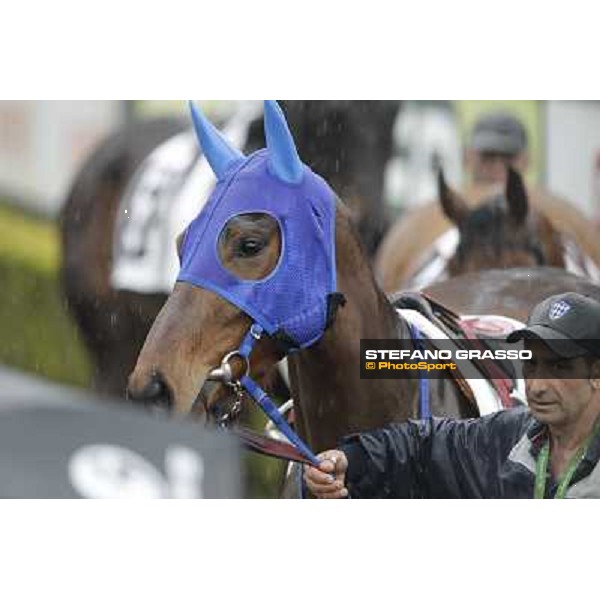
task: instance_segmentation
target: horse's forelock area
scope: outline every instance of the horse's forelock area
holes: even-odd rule
[[[502,237],[506,230],[506,222],[507,216],[506,203],[502,197],[497,197],[492,201],[474,209],[470,212],[464,223],[460,223],[461,242],[461,246],[466,246],[477,243],[485,243],[489,244],[500,245]]]
[[[460,237],[455,261],[451,261],[455,269],[451,271],[454,276],[474,269],[461,269],[461,265],[467,255],[476,265],[486,251],[488,257],[493,257],[493,264],[482,263],[478,270],[484,270],[493,267],[499,268],[504,265],[515,267],[527,265],[523,260],[530,259],[533,264],[559,266],[563,266],[560,244],[548,222],[538,213],[533,213],[522,221],[518,221],[511,213],[505,197],[501,195],[482,205],[471,210],[465,220],[459,224]]]
[[[487,228],[492,226],[508,213],[505,199],[501,196],[497,196],[488,202],[471,210],[467,220],[469,225],[474,229]]]

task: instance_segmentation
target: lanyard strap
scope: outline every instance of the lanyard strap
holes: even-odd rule
[[[600,429],[600,423],[598,423],[577,450],[570,460],[565,471],[560,478],[558,487],[554,499],[564,499],[569,485],[578,466],[585,456],[591,442]],[[536,463],[536,473],[534,495],[534,499],[545,499],[546,484],[548,477],[547,471],[550,453],[550,443],[548,439],[541,450]]]
[[[429,382],[428,376],[421,372],[419,375],[419,419],[428,419],[431,415],[430,401]],[[409,330],[415,346],[421,353],[424,349],[423,338],[419,329],[411,323],[408,323]]]

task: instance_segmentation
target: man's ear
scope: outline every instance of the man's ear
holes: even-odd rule
[[[590,373],[590,382],[593,388],[597,390],[600,389],[600,359],[597,359],[592,363]]]

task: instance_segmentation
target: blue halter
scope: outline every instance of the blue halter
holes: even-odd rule
[[[200,146],[217,177],[217,184],[208,202],[187,229],[182,249],[182,264],[178,280],[215,292],[250,316],[254,322],[237,353],[246,359],[263,331],[285,345],[286,353],[309,346],[321,338],[331,319],[332,300],[336,298],[335,240],[335,196],[329,185],[300,160],[282,111],[275,101],[266,101],[264,107],[264,122],[267,147],[246,157],[228,143],[194,105],[190,104],[192,118]],[[280,259],[274,270],[262,280],[242,280],[223,266],[218,254],[218,238],[230,219],[245,213],[265,213],[274,218],[279,225],[282,243]],[[245,375],[239,382],[283,432],[314,465],[318,460],[279,416],[277,409],[253,380]]]

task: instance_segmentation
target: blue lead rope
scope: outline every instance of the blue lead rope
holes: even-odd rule
[[[319,460],[285,420],[267,393],[252,379],[248,375],[244,375],[239,382],[278,429],[301,454],[315,466],[319,466]],[[431,417],[429,385],[428,377],[421,374],[419,378],[419,418],[424,419]],[[245,336],[238,351],[239,355],[248,360],[255,343],[260,339],[264,330],[259,324],[255,322]],[[408,323],[409,329],[416,348],[420,351],[424,351],[423,338],[419,329],[415,325]]]
[[[273,422],[279,430],[298,450],[308,460],[315,466],[318,467],[320,462],[314,454],[301,439],[285,420],[267,393],[263,390],[249,376],[243,376],[240,381],[241,384],[263,411]]]
[[[431,416],[429,385],[429,380],[426,375],[420,374],[419,379],[419,419],[426,419]],[[408,323],[409,329],[416,348],[418,351],[424,351],[423,338],[419,329],[411,323]]]
[[[283,417],[267,393],[252,379],[247,375],[243,375],[239,382],[242,386],[249,394],[278,429],[301,454],[316,467],[321,463],[314,454],[290,426]],[[244,338],[238,351],[239,355],[248,360],[251,352],[255,344],[260,338],[264,330],[258,323],[254,323]]]

